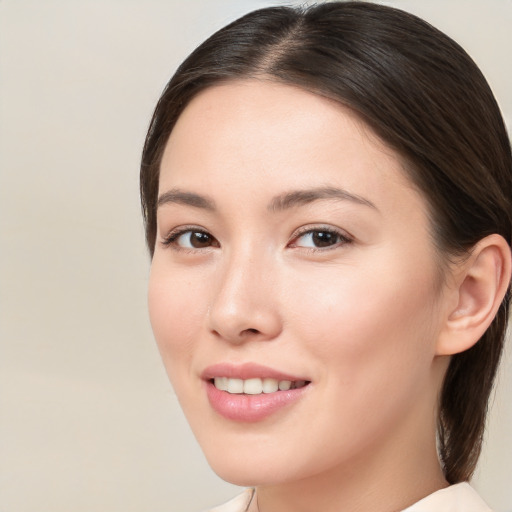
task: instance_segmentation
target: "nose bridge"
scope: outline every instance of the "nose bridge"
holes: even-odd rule
[[[274,274],[272,259],[268,253],[253,244],[246,243],[243,247],[233,249],[223,256],[223,262],[219,267],[209,312],[210,329],[220,336],[232,342],[239,342],[256,336],[261,339],[270,339],[276,336],[280,330],[279,310],[276,306],[275,284],[272,278]]]

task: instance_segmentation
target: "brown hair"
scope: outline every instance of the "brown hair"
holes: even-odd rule
[[[156,237],[156,210],[160,160],[171,130],[188,102],[203,89],[223,81],[262,76],[286,84],[291,84],[338,101],[354,110],[387,144],[403,156],[409,177],[428,201],[434,240],[445,262],[453,255],[464,255],[482,238],[493,233],[501,234],[511,245],[512,158],[510,145],[500,112],[489,86],[473,61],[457,43],[421,19],[397,9],[364,2],[331,2],[306,8],[273,7],[252,12],[217,32],[194,51],[180,67],[163,92],[154,113],[144,147],[141,168],[141,196],[147,243],[152,255]],[[481,448],[488,402],[503,346],[510,296],[509,291],[489,329],[472,349],[453,356],[447,372],[440,397],[438,426],[439,448],[446,478],[451,483],[467,480],[474,471]]]

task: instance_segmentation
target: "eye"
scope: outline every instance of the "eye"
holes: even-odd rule
[[[210,234],[206,231],[195,228],[187,228],[183,229],[179,229],[172,232],[164,239],[162,243],[167,246],[172,246],[178,249],[203,249],[211,247],[218,247],[219,245],[217,240]]]
[[[295,236],[290,244],[291,247],[298,247],[314,249],[324,249],[333,248],[353,241],[350,238],[338,231],[331,228],[319,228],[317,229],[309,229]]]

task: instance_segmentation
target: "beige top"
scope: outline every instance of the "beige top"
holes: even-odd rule
[[[404,510],[401,512],[492,512],[491,510],[475,491],[468,483],[464,482],[437,491]],[[254,493],[254,489],[246,489],[243,493],[223,505],[213,508],[208,512],[246,512],[257,511],[257,508],[253,508],[255,504],[249,509]]]

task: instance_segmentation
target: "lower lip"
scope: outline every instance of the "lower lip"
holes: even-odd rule
[[[231,394],[225,391],[218,390],[211,381],[207,381],[206,384],[207,395],[212,408],[219,414],[227,419],[240,422],[256,422],[261,421],[280,410],[296,402],[304,395],[309,385],[296,389],[285,391],[278,391],[273,393],[253,395],[241,394]]]

